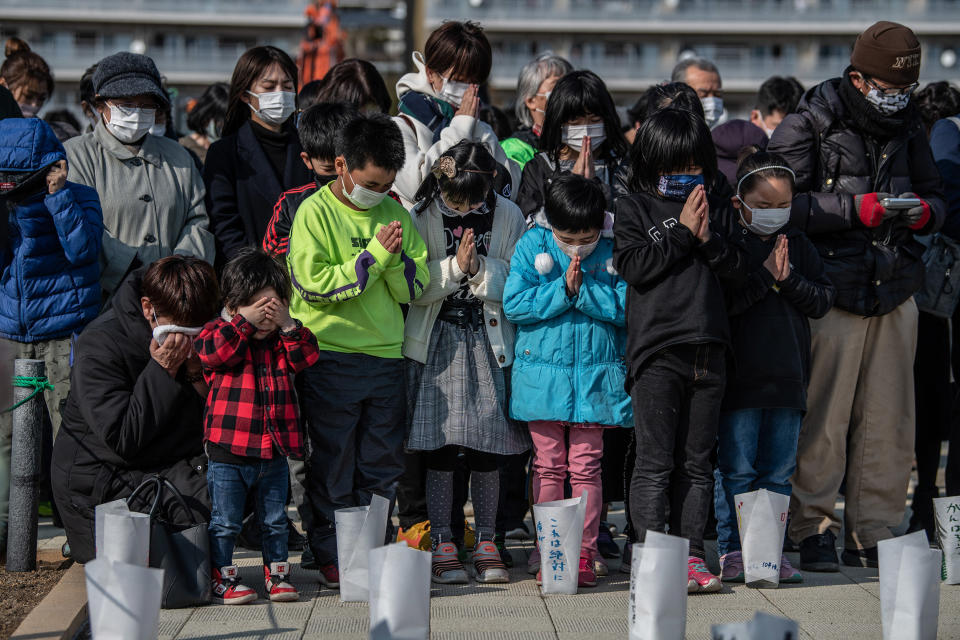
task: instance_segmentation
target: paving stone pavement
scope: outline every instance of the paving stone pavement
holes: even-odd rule
[[[516,563],[509,585],[433,585],[431,596],[431,638],[441,640],[586,640],[604,638],[627,638],[627,605],[630,576],[618,572],[619,560],[610,561],[610,576],[601,579],[597,588],[581,590],[576,596],[543,596],[525,568],[531,542],[512,541],[509,547]],[[709,640],[711,624],[751,619],[757,610],[794,619],[800,624],[802,640],[873,640],[881,638],[879,587],[877,570],[843,567],[838,574],[804,572],[804,583],[760,590],[740,585],[725,585],[721,593],[694,595],[688,598],[687,639]],[[367,639],[368,609],[365,603],[340,603],[338,592],[321,587],[312,571],[299,571],[299,555],[291,555],[292,580],[302,597],[298,603],[272,604],[262,598],[255,603],[241,606],[210,606],[189,610],[161,611],[160,640],[241,638],[245,639],[300,640]],[[938,639],[960,639],[960,586],[942,585]],[[234,556],[247,585],[264,592],[259,554],[241,550]],[[795,565],[799,563],[798,554],[787,554]]]

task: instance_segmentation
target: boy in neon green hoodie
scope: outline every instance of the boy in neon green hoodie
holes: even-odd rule
[[[294,290],[290,305],[291,314],[316,334],[321,351],[320,361],[302,373],[302,405],[311,445],[307,481],[308,493],[316,519],[307,536],[321,573],[320,581],[328,586],[339,586],[334,510],[369,504],[372,493],[392,499],[402,470],[402,444],[405,433],[405,393],[401,349],[404,329],[401,306],[419,297],[429,281],[426,247],[407,211],[386,195],[405,159],[401,130],[388,118],[379,114],[358,116],[339,132],[335,165],[338,179],[320,189],[299,207],[290,234],[288,261]]]

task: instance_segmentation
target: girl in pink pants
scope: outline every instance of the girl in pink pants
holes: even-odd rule
[[[595,586],[598,561],[597,538],[602,501],[601,468],[603,426],[632,426],[632,410],[625,388],[624,284],[612,267],[612,221],[605,210],[605,198],[598,182],[571,173],[555,178],[545,196],[545,210],[536,216],[537,226],[527,232],[517,244],[504,292],[503,306],[506,317],[517,326],[510,409],[512,418],[528,422],[534,448],[534,496],[537,503],[564,499],[564,484],[568,474],[575,498],[589,491],[579,566],[579,586]],[[539,566],[538,556],[533,555],[530,563]],[[579,141],[585,148],[590,138]]]

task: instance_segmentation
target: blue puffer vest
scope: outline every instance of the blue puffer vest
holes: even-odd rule
[[[69,182],[54,194],[48,194],[44,180],[41,190],[9,206],[8,220],[9,246],[2,256],[2,276],[0,280],[0,337],[22,342],[35,342],[66,337],[80,330],[97,316],[100,307],[99,262],[103,225],[99,199],[95,189]],[[66,158],[64,150],[47,123],[35,118],[0,120],[0,173],[33,173]]]

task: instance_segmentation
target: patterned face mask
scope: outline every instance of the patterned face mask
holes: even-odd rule
[[[891,115],[898,112],[907,106],[910,98],[910,94],[905,92],[893,95],[884,94],[879,90],[875,88],[871,88],[866,96],[866,100],[881,113],[885,115]]]
[[[663,175],[659,177],[658,189],[665,198],[685,202],[696,186],[706,184],[702,174],[697,175],[689,174],[674,174],[672,175]]]

